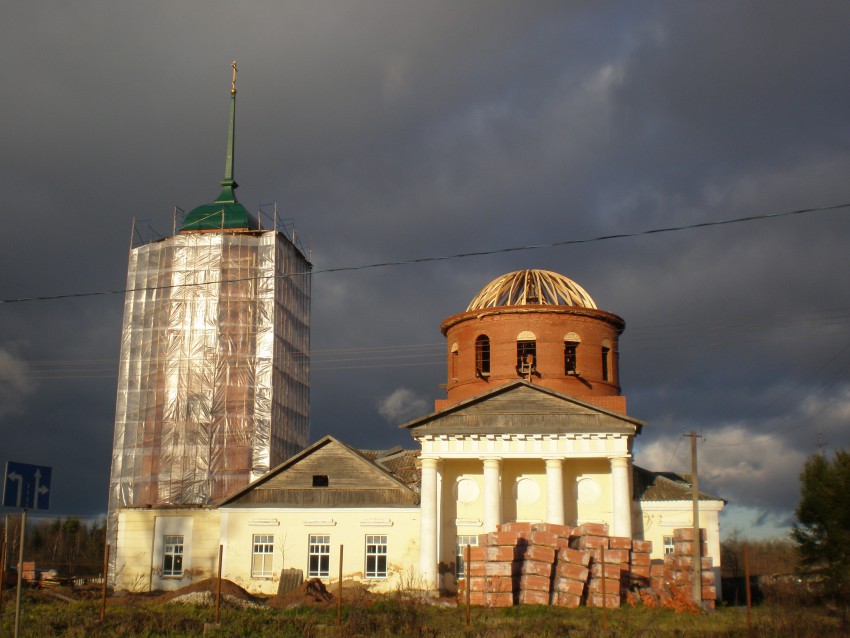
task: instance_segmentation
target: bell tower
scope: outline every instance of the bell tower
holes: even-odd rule
[[[587,292],[576,283],[560,274],[543,270],[522,270],[506,274],[490,282],[472,299],[465,312],[449,317],[442,322],[441,330],[447,341],[447,364],[446,399],[436,401],[436,408],[441,409],[509,382],[522,379],[624,414],[626,410],[625,397],[620,394],[618,355],[618,340],[626,324],[618,315],[598,309]]]

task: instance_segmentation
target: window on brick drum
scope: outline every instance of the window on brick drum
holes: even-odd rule
[[[458,365],[459,351],[457,343],[452,344],[450,361],[451,359],[451,382],[458,382]]]
[[[180,535],[166,535],[163,539],[163,564],[162,573],[163,577],[182,577],[183,573],[184,536]]]
[[[272,578],[273,574],[274,535],[256,534],[253,535],[251,576],[255,578]]]
[[[456,568],[455,573],[457,578],[465,578],[465,564],[466,546],[478,547],[478,535],[458,535],[456,539]]]
[[[327,475],[313,475],[312,480],[312,487],[329,487],[329,479]]]
[[[489,377],[490,373],[490,339],[485,335],[481,335],[476,338],[475,347],[476,375],[482,377]]]
[[[308,578],[325,578],[329,577],[330,558],[330,535],[309,535],[309,542],[308,565]]]
[[[536,355],[536,340],[517,340],[517,370],[520,376],[526,376],[536,370],[536,365],[535,361]]]
[[[602,377],[604,381],[610,381],[610,347],[603,344],[601,352],[602,373]]]
[[[564,357],[565,375],[577,375],[577,353],[578,343],[574,342],[565,341],[564,346]]]
[[[674,541],[674,536],[663,536],[663,544],[664,554],[673,554],[675,546]]]
[[[366,535],[366,554],[365,577],[375,579],[387,577],[387,535]]]

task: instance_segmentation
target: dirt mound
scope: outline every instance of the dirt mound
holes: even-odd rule
[[[184,596],[188,594],[200,592],[209,592],[215,595],[217,590],[217,578],[208,578],[203,580],[192,583],[177,590],[168,592],[156,598],[156,602],[167,602],[175,598]],[[222,597],[228,597],[247,602],[256,603],[262,602],[250,594],[243,588],[237,584],[227,579],[221,579],[221,591]]]
[[[273,608],[283,609],[301,605],[316,606],[328,605],[334,600],[334,596],[327,589],[322,581],[314,578],[306,581],[300,586],[293,590],[282,595],[275,596],[266,600],[266,605]]]

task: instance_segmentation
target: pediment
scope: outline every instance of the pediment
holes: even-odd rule
[[[416,493],[386,470],[364,456],[356,450],[328,436],[293,457],[220,504],[230,506],[294,506],[319,506],[328,507],[413,504],[417,498]]]
[[[503,434],[511,432],[521,434],[542,433],[609,433],[636,434],[644,424],[638,420],[562,394],[550,389],[520,381],[497,388],[401,426],[410,430],[415,437],[427,434]]]

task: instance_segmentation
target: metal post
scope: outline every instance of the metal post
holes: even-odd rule
[[[607,630],[607,608],[606,593],[605,570],[605,550],[604,545],[600,547],[601,579],[602,611],[603,630]]]
[[[343,565],[343,555],[344,547],[341,543],[339,551],[339,566],[338,589],[337,618],[337,625],[340,626],[341,624],[341,615],[342,593]]]
[[[214,621],[215,623],[219,623],[220,611],[221,586],[222,572],[223,545],[220,544],[219,548],[218,565],[217,587],[216,592],[215,614]]]
[[[19,556],[17,570],[17,585],[14,638],[19,638],[20,619],[22,590],[22,575],[24,551],[25,530],[27,514],[27,510],[25,507],[22,511],[20,537]]]
[[[464,572],[466,583],[466,624],[469,628],[470,622],[471,585],[470,568],[471,545],[467,544],[466,546]]]
[[[108,577],[108,570],[110,547],[107,542],[105,545],[104,557],[102,590],[100,619],[102,623],[105,619],[106,597]]]
[[[693,602],[700,607],[702,606],[702,583],[701,540],[699,514],[699,497],[696,441],[698,434],[692,430],[689,434],[691,441],[691,460],[693,515],[693,551],[694,565]]]
[[[748,551],[748,543],[745,541],[743,548],[743,554],[745,574],[745,586],[747,609],[747,629],[748,635],[750,635],[751,629],[751,608],[752,606],[750,580],[750,573]]]
[[[6,556],[8,545],[8,537],[9,517],[7,513],[5,517],[4,533],[2,545],[2,551],[0,551],[0,617],[2,614],[3,592],[3,584],[5,579],[6,561],[7,563]]]
[[[132,251],[135,234],[135,217],[133,217],[131,224],[131,235],[130,239],[129,248]]]

